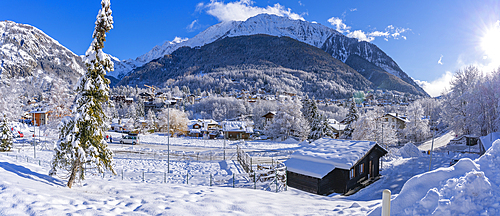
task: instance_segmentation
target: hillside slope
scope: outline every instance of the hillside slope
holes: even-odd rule
[[[37,76],[41,74],[50,77],[57,77],[65,80],[71,83],[76,81],[84,72],[85,67],[80,57],[69,50],[37,28],[29,25],[16,23],[11,21],[0,21],[0,73],[2,79],[17,78],[22,78],[32,76]]]
[[[169,84],[185,85],[192,89],[200,88],[204,90],[219,89],[227,91],[234,89],[257,89],[262,88],[271,91],[288,91],[294,93],[303,92],[312,96],[329,97],[344,96],[355,90],[367,90],[373,87],[371,82],[347,65],[318,48],[287,37],[278,37],[266,35],[253,35],[249,36],[228,37],[197,48],[182,47],[171,54],[152,61],[133,71],[130,76],[124,77],[118,85],[134,85],[151,84],[162,86]]]

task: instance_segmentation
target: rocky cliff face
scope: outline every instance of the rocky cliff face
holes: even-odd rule
[[[72,52],[38,29],[32,26],[8,21],[0,21],[0,75],[2,79],[35,76],[42,73],[50,77],[59,77],[71,83],[77,80],[84,72],[85,67],[80,57]]]

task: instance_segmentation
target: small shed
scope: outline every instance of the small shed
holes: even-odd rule
[[[463,145],[472,146],[478,144],[479,138],[478,136],[470,135],[463,135],[459,136],[454,138],[455,139],[450,140],[449,144],[452,145]]]
[[[303,142],[300,148],[284,163],[287,167],[287,182],[289,186],[312,193],[323,195],[328,195],[332,193],[350,194],[361,188],[370,184],[380,178],[379,168],[380,164],[380,158],[388,152],[375,142],[367,141],[362,141],[344,140],[328,138],[322,138],[311,143]]]
[[[479,148],[481,156],[483,154],[492,146],[493,142],[500,138],[500,133],[498,132],[494,132],[484,136],[480,137],[479,140]]]

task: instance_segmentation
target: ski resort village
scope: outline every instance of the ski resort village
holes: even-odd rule
[[[500,41],[499,13],[476,40],[477,61],[462,55],[453,68],[450,53],[438,54],[432,66],[426,66],[422,51],[401,52],[406,43],[422,43],[419,47],[434,47],[417,38],[427,37],[423,30],[402,16],[400,24],[380,27],[374,24],[363,30],[362,26],[345,20],[371,11],[355,2],[336,3],[336,15],[316,7],[320,2],[306,0],[295,2],[234,1],[184,2],[177,8],[162,2],[146,10],[139,2],[101,0],[82,3],[20,2],[7,3],[7,10],[23,7],[35,7],[53,15],[19,17],[12,12],[0,18],[0,47],[0,215],[500,215],[500,62]],[[122,40],[133,25],[149,25],[156,12],[169,19],[154,22],[153,26],[186,35],[150,48],[147,43],[157,44],[170,34],[136,29],[141,35],[132,43]],[[447,65],[452,69],[435,81],[421,81],[424,71],[445,72],[433,68]],[[84,32],[82,38],[58,39],[62,30]],[[498,2],[481,2],[474,6],[495,11],[500,9]],[[316,21],[316,10],[330,17],[323,22]],[[83,44],[79,55],[71,50],[76,42]],[[124,60],[114,56],[138,55],[142,55]],[[362,20],[381,21],[366,14]],[[36,21],[45,19],[53,23],[49,25]],[[127,52],[141,46],[145,51]],[[174,22],[189,22],[179,28]],[[376,6],[379,16],[386,10]],[[402,59],[401,68],[393,58]],[[419,6],[402,3],[404,8]],[[427,9],[435,3],[423,3]]]

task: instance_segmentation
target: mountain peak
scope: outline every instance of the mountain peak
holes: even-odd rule
[[[77,76],[69,75],[75,73],[80,75],[84,73],[84,67],[80,57],[40,30],[30,25],[17,23],[12,21],[0,21],[0,71],[2,78],[34,76],[36,71],[41,71],[49,73],[64,73],[64,77],[70,80]]]

